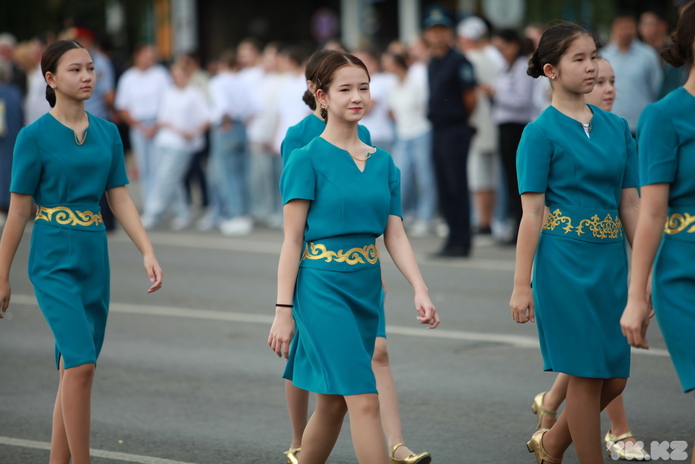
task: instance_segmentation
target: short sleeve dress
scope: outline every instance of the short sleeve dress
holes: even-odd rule
[[[638,123],[637,132],[640,157],[640,176],[642,185],[669,183],[668,218],[654,265],[652,285],[652,295],[655,314],[684,392],[695,390],[695,185],[695,113],[695,97],[682,87],[670,93],[661,100],[646,107]]]
[[[321,137],[317,137],[304,147],[293,152],[284,169],[281,178],[281,190],[285,204],[296,198],[310,201],[304,237],[305,246],[300,262],[293,302],[296,328],[284,377],[301,389],[326,394],[349,395],[377,392],[371,362],[380,318],[381,276],[378,254],[375,245],[376,238],[384,233],[389,215],[402,216],[400,201],[400,173],[388,152],[379,149],[367,160],[365,170],[361,171],[347,152],[331,144]]]
[[[55,337],[55,359],[57,368],[62,355],[65,369],[96,362],[103,344],[109,301],[110,275],[106,233],[99,207],[99,201],[105,191],[128,183],[121,140],[115,125],[90,114],[86,137],[81,145],[76,143],[74,132],[48,113],[20,131],[14,151],[11,192],[32,196],[38,208],[32,232],[28,271],[40,307]]]
[[[281,147],[281,155],[284,166],[289,159],[291,153],[295,150],[303,147],[315,138],[320,136],[326,126],[325,122],[312,113],[304,118],[297,124],[289,128],[283,141]],[[382,290],[380,306],[380,320],[377,337],[386,338],[386,332],[384,299],[385,295]],[[372,146],[370,131],[363,125],[358,125],[358,136],[363,143]]]
[[[589,104],[593,116],[588,137],[582,124],[550,106],[532,123],[526,126],[517,153],[519,193],[534,192],[545,193],[545,200],[550,213],[542,229],[535,258],[532,282],[537,326],[545,370],[592,378],[625,378],[629,376],[630,348],[620,329],[619,321],[627,299],[627,261],[623,230],[618,211],[623,188],[638,186],[638,169],[635,144],[626,121]]]

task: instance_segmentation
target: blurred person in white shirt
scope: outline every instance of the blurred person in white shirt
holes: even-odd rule
[[[258,90],[251,93],[256,100],[255,109],[247,128],[250,156],[250,184],[251,214],[254,220],[273,228],[282,227],[282,202],[279,189],[279,181],[282,168],[282,160],[273,149],[274,133],[277,122],[277,109],[275,105],[283,78],[278,71],[278,51],[281,46],[279,42],[271,42],[264,47],[262,58],[262,64],[264,73],[257,85]]]
[[[169,209],[173,210],[175,217],[171,224],[172,230],[182,230],[190,224],[192,217],[190,206],[186,200],[183,184],[183,180],[190,164],[193,154],[203,148],[205,143],[204,134],[209,124],[210,113],[205,96],[198,88],[189,84],[193,69],[177,61],[172,65],[171,70],[174,85],[169,86],[162,95],[156,119],[157,132],[153,140],[155,153],[153,187],[152,192],[145,205],[142,222],[145,229],[152,229],[165,217]]]
[[[459,48],[474,66],[479,86],[477,104],[469,122],[476,130],[472,139],[468,161],[469,188],[473,194],[474,206],[477,218],[477,233],[491,236],[496,195],[500,175],[498,137],[497,125],[492,118],[492,103],[483,86],[491,87],[502,69],[502,65],[489,51],[492,46],[488,41],[489,29],[485,22],[477,16],[470,16],[459,23],[457,29]]]
[[[273,151],[280,156],[282,143],[289,128],[299,122],[312,112],[302,98],[307,88],[307,82],[304,74],[307,55],[300,47],[287,45],[278,51],[278,58],[279,70],[283,75],[283,79],[275,101],[275,106],[277,113],[277,122],[274,134]]]
[[[218,73],[210,79],[209,90],[211,106],[211,144],[208,165],[208,183],[209,207],[208,212],[197,225],[203,230],[219,227],[221,232],[226,235],[245,235],[251,233],[253,226],[249,213],[249,159],[246,123],[253,113],[254,102],[251,98],[251,87],[242,78],[237,69],[236,55],[232,50],[222,53],[218,61]]]
[[[156,120],[162,95],[170,85],[171,77],[167,69],[156,63],[156,51],[152,45],[141,45],[135,48],[134,57],[134,66],[124,72],[117,85],[115,103],[115,109],[119,112],[122,119],[130,128],[130,141],[139,180],[143,206],[146,205],[153,190],[154,180],[154,145],[153,140],[157,131]]]
[[[27,72],[27,92],[24,103],[24,121],[25,125],[29,125],[48,112],[51,108],[47,101],[45,96],[46,84],[40,65],[41,57],[47,45],[46,39],[42,36],[38,36],[33,38],[30,42],[28,55],[32,65],[32,69]]]

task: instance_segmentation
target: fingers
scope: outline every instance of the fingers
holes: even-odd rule
[[[290,342],[279,337],[271,333],[268,340],[268,343],[271,349],[275,352],[278,357],[283,357],[288,360],[289,356],[289,352]]]
[[[417,319],[420,324],[427,324],[429,329],[433,329],[437,327],[440,323],[440,319],[436,310],[433,306],[423,306],[415,308],[419,314]]]
[[[163,272],[159,266],[153,266],[148,269],[148,275],[150,282],[154,282],[151,286],[147,291],[147,293],[152,293],[158,290],[162,287],[163,281]]]

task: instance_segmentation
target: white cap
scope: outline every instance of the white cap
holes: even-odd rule
[[[16,41],[17,43],[15,36],[10,33],[1,33],[0,36],[0,46],[4,46],[10,48],[14,48],[16,45]]]
[[[481,39],[488,34],[488,28],[485,22],[480,18],[476,16],[470,16],[460,21],[457,27],[457,34],[461,37],[476,41]]]

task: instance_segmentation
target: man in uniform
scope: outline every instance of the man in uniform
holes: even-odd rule
[[[463,55],[452,48],[454,41],[453,31],[454,21],[449,12],[441,7],[432,7],[424,19],[424,37],[430,50],[431,57],[428,67],[429,97],[428,108],[428,117],[433,127],[433,143],[432,152],[439,197],[440,210],[448,226],[448,236],[443,246],[436,256],[443,257],[469,257],[471,246],[471,235],[469,194],[467,178],[467,160],[472,134],[469,118],[476,105],[476,80],[473,66]]]

